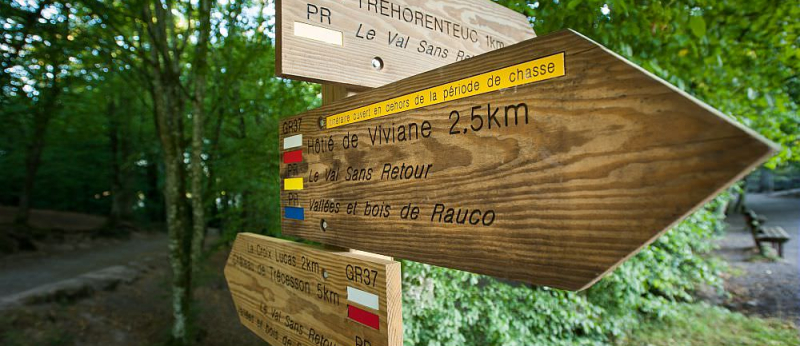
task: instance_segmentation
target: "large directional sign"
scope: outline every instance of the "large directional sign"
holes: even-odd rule
[[[272,345],[303,346],[403,346],[402,324],[400,262],[368,255],[319,248],[314,246],[241,232],[235,241],[225,269],[225,276],[242,324]]]
[[[450,0],[446,2],[419,0],[277,0],[277,54],[276,71],[279,76],[318,82],[329,82],[358,87],[376,87],[531,38],[536,37],[525,16],[488,0]]]
[[[777,149],[772,144],[708,106],[574,31],[564,31],[527,41],[378,88],[283,121],[280,129],[283,232],[315,241],[536,284],[572,290],[584,289],[762,162]]]

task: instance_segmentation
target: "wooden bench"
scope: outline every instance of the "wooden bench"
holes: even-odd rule
[[[787,232],[782,227],[776,226],[764,226],[767,219],[756,214],[753,210],[747,209],[744,214],[745,220],[750,230],[759,251],[762,251],[761,243],[771,243],[773,247],[777,250],[779,257],[783,257],[783,244],[790,240],[791,238]]]

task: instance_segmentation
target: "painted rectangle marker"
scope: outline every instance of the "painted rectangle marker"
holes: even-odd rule
[[[342,46],[343,44],[343,32],[300,22],[294,22],[294,35],[296,36],[331,44]]]
[[[285,179],[284,180],[284,190],[303,190],[303,178],[287,178]]]
[[[302,145],[302,134],[292,136],[284,138],[283,147],[284,150],[293,148],[298,147]]]
[[[379,316],[375,314],[361,309],[352,305],[348,305],[348,317],[353,320],[377,330],[379,329]]]
[[[288,219],[303,220],[304,220],[304,208],[294,207],[284,207],[284,217]]]
[[[302,161],[302,149],[286,152],[283,153],[283,162],[284,164],[288,164],[300,162]]]
[[[377,295],[370,293],[348,286],[347,289],[347,297],[348,301],[353,302],[358,304],[375,310],[379,310],[379,298]]]

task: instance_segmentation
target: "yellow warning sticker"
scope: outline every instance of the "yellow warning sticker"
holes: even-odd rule
[[[565,75],[565,55],[564,52],[552,55],[474,76],[401,96],[326,117],[327,128],[332,128],[407,111],[424,107],[499,90],[560,77]]]

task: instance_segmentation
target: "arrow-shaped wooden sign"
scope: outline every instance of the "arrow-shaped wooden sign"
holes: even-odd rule
[[[541,285],[574,290],[584,289],[769,157],[776,146],[717,111],[574,31],[564,31],[527,41],[393,83],[283,121],[281,128],[283,232],[315,241]]]

